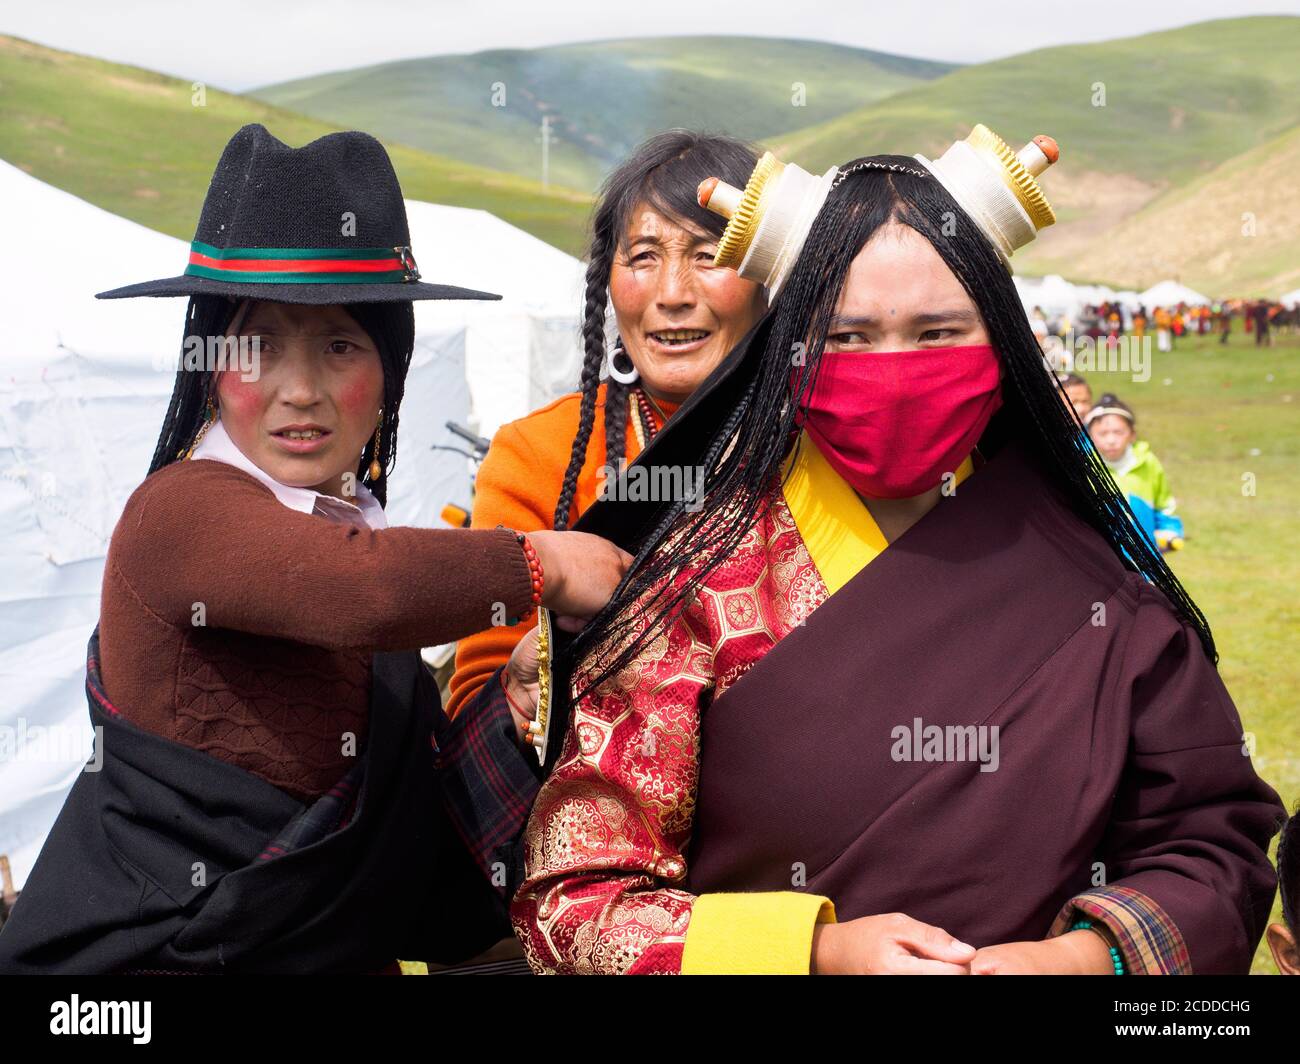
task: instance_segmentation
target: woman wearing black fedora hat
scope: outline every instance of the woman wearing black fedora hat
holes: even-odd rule
[[[185,352],[148,476],[127,502],[106,558],[100,620],[88,648],[87,695],[97,739],[96,759],[77,780],[0,938],[0,971],[85,973],[143,971],[310,972],[391,970],[395,956],[455,962],[509,935],[502,896],[509,877],[503,849],[522,826],[538,768],[519,743],[501,683],[492,684],[451,724],[417,650],[523,616],[538,602],[578,620],[600,610],[631,560],[607,541],[587,534],[386,527],[386,474],[395,459],[399,407],[414,342],[413,299],[496,299],[487,293],[421,282],[412,254],[400,187],[383,146],[363,133],[338,133],[294,150],[253,124],[231,138],[215,171],[184,274],[102,293],[101,297],[188,295]]]

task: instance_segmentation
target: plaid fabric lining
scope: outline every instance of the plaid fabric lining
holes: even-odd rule
[[[120,716],[120,712],[111,702],[104,691],[99,671],[97,656],[99,644],[98,633],[98,627],[96,627],[90,638],[88,649],[86,684],[87,694],[107,714],[114,717]]]
[[[327,793],[295,815],[258,856],[258,861],[266,861],[312,844],[347,826],[359,810],[359,797],[365,769],[364,761],[360,760]]]
[[[532,752],[521,745],[501,682],[503,667],[497,670],[451,722],[441,715],[435,762],[444,802],[453,825],[475,861],[500,894],[508,901],[517,878],[516,841],[520,837],[541,784],[541,768]]]
[[[1088,919],[1104,924],[1114,935],[1124,963],[1126,974],[1192,974],[1189,951],[1176,925],[1155,901],[1139,891],[1124,886],[1106,886],[1074,896],[1065,904],[1048,933],[1049,938],[1063,933],[1078,919]]]

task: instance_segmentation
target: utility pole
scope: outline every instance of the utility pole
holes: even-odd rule
[[[542,160],[542,184],[544,189],[549,188],[549,152],[551,137],[551,116],[543,116],[541,128]]]

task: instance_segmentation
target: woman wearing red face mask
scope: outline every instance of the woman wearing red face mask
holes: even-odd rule
[[[638,554],[627,584],[557,660],[552,727],[567,713],[563,744],[526,829],[525,878],[511,908],[516,931],[535,969],[566,972],[848,972],[942,974],[1247,972],[1276,887],[1266,848],[1285,811],[1241,751],[1242,723],[1217,674],[1209,626],[1135,522],[1044,364],[1009,275],[1008,256],[1054,218],[1034,177],[1057,157],[1054,143],[1041,137],[1017,154],[982,126],[937,159],[878,156],[817,178],[763,159],[746,189],[701,188],[732,220],[720,254],[778,294],[772,312],[656,444],[655,461],[707,467],[703,509],[602,501],[580,522]]]

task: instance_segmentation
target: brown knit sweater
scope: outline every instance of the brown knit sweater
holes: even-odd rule
[[[175,462],[147,478],[131,496],[112,537],[105,565],[100,624],[101,671],[108,697],[132,723],[247,769],[304,802],[324,794],[354,762],[366,732],[372,652],[411,649],[451,641],[491,626],[495,602],[512,618],[530,610],[531,584],[526,559],[511,533],[503,530],[365,529],[288,509],[257,479],[222,461]]]

